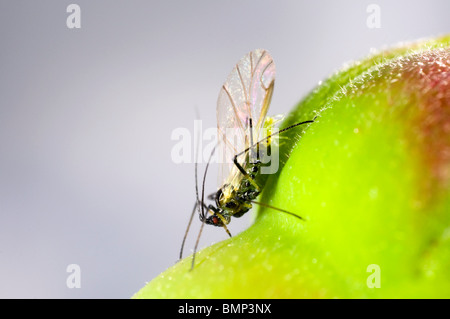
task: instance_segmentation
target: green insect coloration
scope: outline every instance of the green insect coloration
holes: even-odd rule
[[[255,201],[263,189],[269,175],[275,172],[278,166],[272,167],[278,153],[274,151],[275,145],[273,139],[283,132],[303,124],[313,123],[315,119],[295,124],[281,130],[276,130],[276,124],[279,120],[274,117],[266,117],[274,88],[275,72],[275,66],[272,58],[266,50],[257,49],[247,54],[236,64],[220,91],[217,106],[218,145],[212,152],[204,173],[203,180],[201,198],[199,196],[197,178],[197,162],[195,167],[196,187],[197,198],[183,240],[180,252],[181,259],[186,238],[194,215],[197,210],[202,224],[195,245],[191,268],[193,269],[195,261],[195,256],[202,230],[205,224],[221,227],[232,237],[227,227],[233,217],[237,218],[242,216],[252,208],[252,204],[258,204],[302,219],[301,217],[288,211]],[[217,147],[220,152],[222,177],[217,192],[207,197],[216,204],[205,205],[205,181],[210,161]]]

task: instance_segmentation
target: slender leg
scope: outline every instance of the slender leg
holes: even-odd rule
[[[205,185],[206,177],[209,166],[211,159],[214,154],[216,147],[216,145],[212,150],[206,166],[203,178],[202,187],[202,196],[201,201],[202,205],[201,210],[201,216],[202,222],[196,242],[194,248],[194,250],[192,259],[191,270],[193,270],[195,262],[195,257],[197,250],[199,242],[206,219],[205,217],[207,212],[208,212],[208,209],[205,212],[204,208],[208,208],[204,205],[205,189]]]
[[[249,118],[249,122],[250,140],[250,145],[252,145],[252,147],[246,149],[245,151],[235,155],[233,159],[233,162],[235,165],[239,170],[254,186],[259,192],[260,188],[259,186],[244,169],[239,163],[237,159],[238,156],[243,154],[250,150],[250,157],[249,159],[250,163],[253,163],[255,149],[253,141],[253,127],[252,118]],[[259,152],[257,152],[257,161],[259,161]]]
[[[216,196],[217,192],[215,192],[207,196],[207,199],[211,200],[215,200],[216,198]]]
[[[255,148],[258,150],[261,143],[268,140],[270,138],[281,133],[296,127],[300,125],[309,123],[313,123],[317,116],[312,120],[305,121],[303,122],[297,123],[281,130],[272,134],[271,134],[259,141],[254,144],[253,145],[253,141],[251,145],[243,151],[235,155],[233,159],[233,162],[239,170],[247,179],[254,186],[255,186],[259,192],[260,188],[247,172],[242,167],[237,160],[238,157],[246,153],[251,149],[253,153],[253,149]],[[257,152],[258,159],[259,161],[259,152]]]
[[[185,232],[185,234],[183,238],[181,247],[179,256],[179,260],[183,259],[182,258],[185,242],[191,225],[193,218],[194,215],[198,205],[198,201],[196,201],[188,223],[187,228]]]
[[[275,207],[264,203],[259,202],[252,200],[251,202],[258,205],[272,209],[288,214],[297,218],[304,221],[305,219],[300,216],[286,210]]]
[[[194,215],[197,208],[198,208],[198,212],[200,216],[202,213],[198,204],[200,203],[199,195],[198,182],[198,157],[199,149],[198,151],[199,145],[199,140],[198,138],[197,145],[196,153],[195,170],[195,181],[196,201],[194,207],[189,220],[185,234],[183,238],[179,256],[179,260],[183,259],[182,258],[185,243],[193,218]],[[202,201],[202,205],[206,205],[203,203]]]
[[[233,162],[239,170],[244,176],[257,190],[258,191],[260,191],[260,187],[250,175],[244,170],[242,166],[238,163],[237,158],[238,155],[237,155],[233,157]]]
[[[255,147],[259,147],[260,143],[261,143],[269,139],[274,136],[291,129],[303,124],[312,123],[313,123],[317,116],[312,120],[305,121],[303,122],[297,123],[281,130],[267,136],[261,140],[250,146],[243,151],[235,155],[235,159],[239,156],[240,156],[247,152],[251,149]]]
[[[194,267],[195,263],[195,259],[196,253],[198,246],[202,231],[205,224],[206,219],[204,218],[202,222],[200,230],[196,241],[192,258],[191,268],[190,271],[192,271]]]
[[[199,206],[199,202],[196,202],[195,204],[189,220],[182,242],[179,256],[179,260],[183,259],[182,258],[183,253],[186,240],[190,227],[192,223],[193,217],[194,216],[198,206]],[[202,217],[200,211],[199,214],[203,221],[203,215]],[[203,202],[202,204],[206,209],[206,206]]]
[[[237,157],[245,153],[250,149],[250,163],[254,163],[252,162],[255,157],[254,153],[255,151],[255,147],[250,147],[245,151],[238,154],[234,156],[233,161],[233,162],[239,170],[259,192],[260,188],[254,180],[243,168],[239,163],[237,160]],[[250,145],[254,146],[253,139],[253,125],[252,118],[249,119],[250,139]],[[256,147],[256,154],[257,162],[259,162],[259,156],[258,147]]]

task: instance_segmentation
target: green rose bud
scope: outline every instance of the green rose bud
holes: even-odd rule
[[[296,107],[283,123],[284,127],[318,116],[314,124],[287,131],[280,145],[280,170],[271,176],[259,201],[290,211],[303,217],[306,221],[266,208],[259,209],[255,222],[249,229],[231,238],[200,251],[196,256],[196,267],[190,272],[191,256],[178,263],[147,284],[134,298],[411,298],[450,298],[450,35],[439,39],[398,47],[372,56],[351,65],[327,79]]]

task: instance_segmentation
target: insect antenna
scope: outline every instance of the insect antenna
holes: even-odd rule
[[[316,119],[318,117],[317,115],[312,119],[314,120],[310,120],[302,122],[297,123],[290,126],[272,134],[267,137],[266,138],[266,139],[269,138],[274,135],[279,134],[286,131],[298,126],[301,125],[309,123],[313,123]]]
[[[197,198],[188,223],[182,242],[180,251],[179,256],[179,260],[183,259],[182,258],[184,248],[186,239],[194,216],[200,202],[199,203],[198,194],[197,175],[197,163],[195,163],[195,174],[196,186],[196,190]]]
[[[271,134],[262,139],[254,144],[253,144],[247,148],[243,151],[235,155],[234,154],[233,162],[242,174],[246,177],[249,182],[253,184],[256,188],[257,189],[259,189],[259,187],[255,182],[244,169],[241,164],[239,164],[238,160],[237,160],[239,156],[246,153],[250,150],[252,153],[255,146],[258,150],[260,143],[261,143],[269,139],[274,136],[303,124],[312,123],[314,122],[317,117],[317,116],[312,120],[305,121],[303,122],[297,123],[279,131]],[[258,151],[257,154],[259,153]]]
[[[200,140],[200,134],[198,134],[195,157],[195,185],[196,197],[196,201],[187,226],[184,237],[183,236],[182,244],[180,249],[179,260],[183,259],[182,258],[184,248],[186,239],[196,210],[200,213],[199,203],[200,203],[199,199],[198,178],[198,159]],[[199,113],[197,107],[196,110],[197,120],[199,117]]]
[[[203,178],[202,186],[201,211],[201,218],[202,222],[196,242],[194,248],[193,256],[192,258],[191,271],[194,267],[195,261],[195,257],[199,242],[206,220],[205,214],[208,213],[204,211],[205,206],[204,202],[205,190],[205,183],[206,177],[210,162],[215,151],[216,147],[217,146],[214,146],[209,157],[205,170]],[[198,198],[197,201],[198,203]]]
[[[309,120],[302,122],[297,123],[292,125],[288,127],[271,134],[265,137],[259,141],[245,149],[245,150],[239,153],[234,156],[235,162],[236,165],[236,158],[247,152],[255,147],[259,147],[260,143],[261,143],[267,140],[276,135],[278,135],[283,132],[287,131],[291,129],[304,124],[313,123],[317,117],[316,115],[313,120]]]
[[[281,212],[286,213],[300,219],[304,221],[305,219],[300,216],[286,210],[275,207],[264,203],[259,202],[252,200],[251,199],[251,203],[252,203],[268,208],[276,210]]]

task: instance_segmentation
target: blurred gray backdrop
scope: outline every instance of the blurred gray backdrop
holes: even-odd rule
[[[0,1],[0,298],[128,298],[161,272],[175,263],[186,224],[194,202],[194,164],[175,164],[170,154],[176,142],[170,137],[175,128],[186,128],[192,131],[197,112],[203,121],[203,128],[215,127],[215,109],[219,89],[234,65],[248,51],[258,48],[268,49],[276,61],[277,78],[270,114],[286,113],[318,83],[347,62],[365,56],[374,48],[378,49],[401,42],[439,35],[450,31],[449,0],[348,1],[99,1]],[[228,238],[221,229],[206,227],[201,247]],[[72,3],[78,4],[81,10],[81,28],[69,28],[67,7]],[[79,265],[80,288],[68,288],[67,281],[73,274],[66,269],[71,264]],[[235,234],[249,226],[250,216],[232,222],[229,229]],[[196,224],[187,244],[187,254],[192,250],[199,223],[196,217]],[[217,188],[213,169],[207,187],[208,194]],[[372,3],[380,9],[379,24],[371,18]]]

